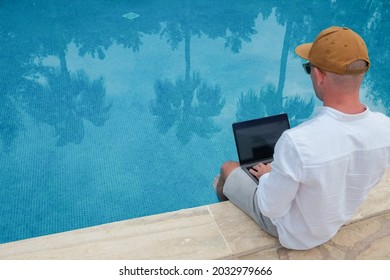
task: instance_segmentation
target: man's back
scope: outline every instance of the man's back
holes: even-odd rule
[[[272,222],[277,226],[280,240],[284,246],[299,249],[305,249],[321,244],[331,238],[343,224],[351,219],[371,188],[378,183],[384,172],[385,167],[390,166],[390,119],[381,114],[371,112],[367,110],[361,114],[347,115],[328,107],[324,107],[315,118],[285,133],[279,141],[275,149],[275,157],[272,167],[272,171],[263,185],[260,182],[260,202],[262,213],[271,218]],[[290,188],[286,195],[286,188]]]

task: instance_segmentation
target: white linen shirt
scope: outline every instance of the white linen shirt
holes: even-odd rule
[[[271,164],[273,170],[260,178],[257,194],[259,204],[262,214],[270,218],[277,228],[280,242],[286,248],[301,250],[311,248],[326,242],[334,236],[342,225],[351,220],[371,189],[379,182],[383,175],[386,167],[390,167],[390,119],[381,113],[372,112],[367,108],[363,113],[351,115],[340,112],[329,107],[322,107],[314,118],[296,127],[284,132],[275,147],[274,160]]]

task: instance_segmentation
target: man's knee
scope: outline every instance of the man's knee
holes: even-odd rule
[[[220,201],[224,201],[229,199],[224,195],[223,190],[225,182],[225,181],[232,171],[238,167],[239,167],[239,162],[229,161],[223,164],[221,168],[221,172],[219,180],[217,184],[217,194]]]
[[[221,168],[221,173],[224,179],[226,179],[230,174],[233,170],[240,166],[238,162],[232,161],[228,161],[224,163]]]

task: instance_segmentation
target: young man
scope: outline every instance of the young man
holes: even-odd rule
[[[217,187],[217,192],[220,200],[229,200],[249,215],[267,232],[278,237],[282,245],[287,248],[301,250],[312,248],[326,242],[336,234],[341,226],[351,219],[370,191],[381,180],[386,168],[390,167],[390,118],[380,113],[371,112],[368,107],[360,102],[359,91],[363,78],[370,65],[366,44],[358,34],[347,28],[331,27],[322,31],[312,43],[300,45],[295,50],[298,55],[308,61],[304,66],[305,71],[310,75],[316,96],[324,103],[314,118],[283,133],[276,145],[274,153],[274,161],[269,165],[260,164],[252,168],[251,173],[260,178],[258,186],[244,173],[237,162],[227,162],[222,166]]]

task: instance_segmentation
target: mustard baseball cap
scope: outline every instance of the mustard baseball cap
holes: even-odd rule
[[[296,54],[308,61],[314,66],[326,71],[338,74],[360,74],[366,72],[370,66],[370,62],[366,45],[363,39],[355,32],[348,28],[344,27],[332,26],[320,32],[313,43],[308,43],[300,45],[295,49]],[[348,68],[349,65],[356,60],[363,60],[367,62],[367,66],[363,68],[353,69]]]

